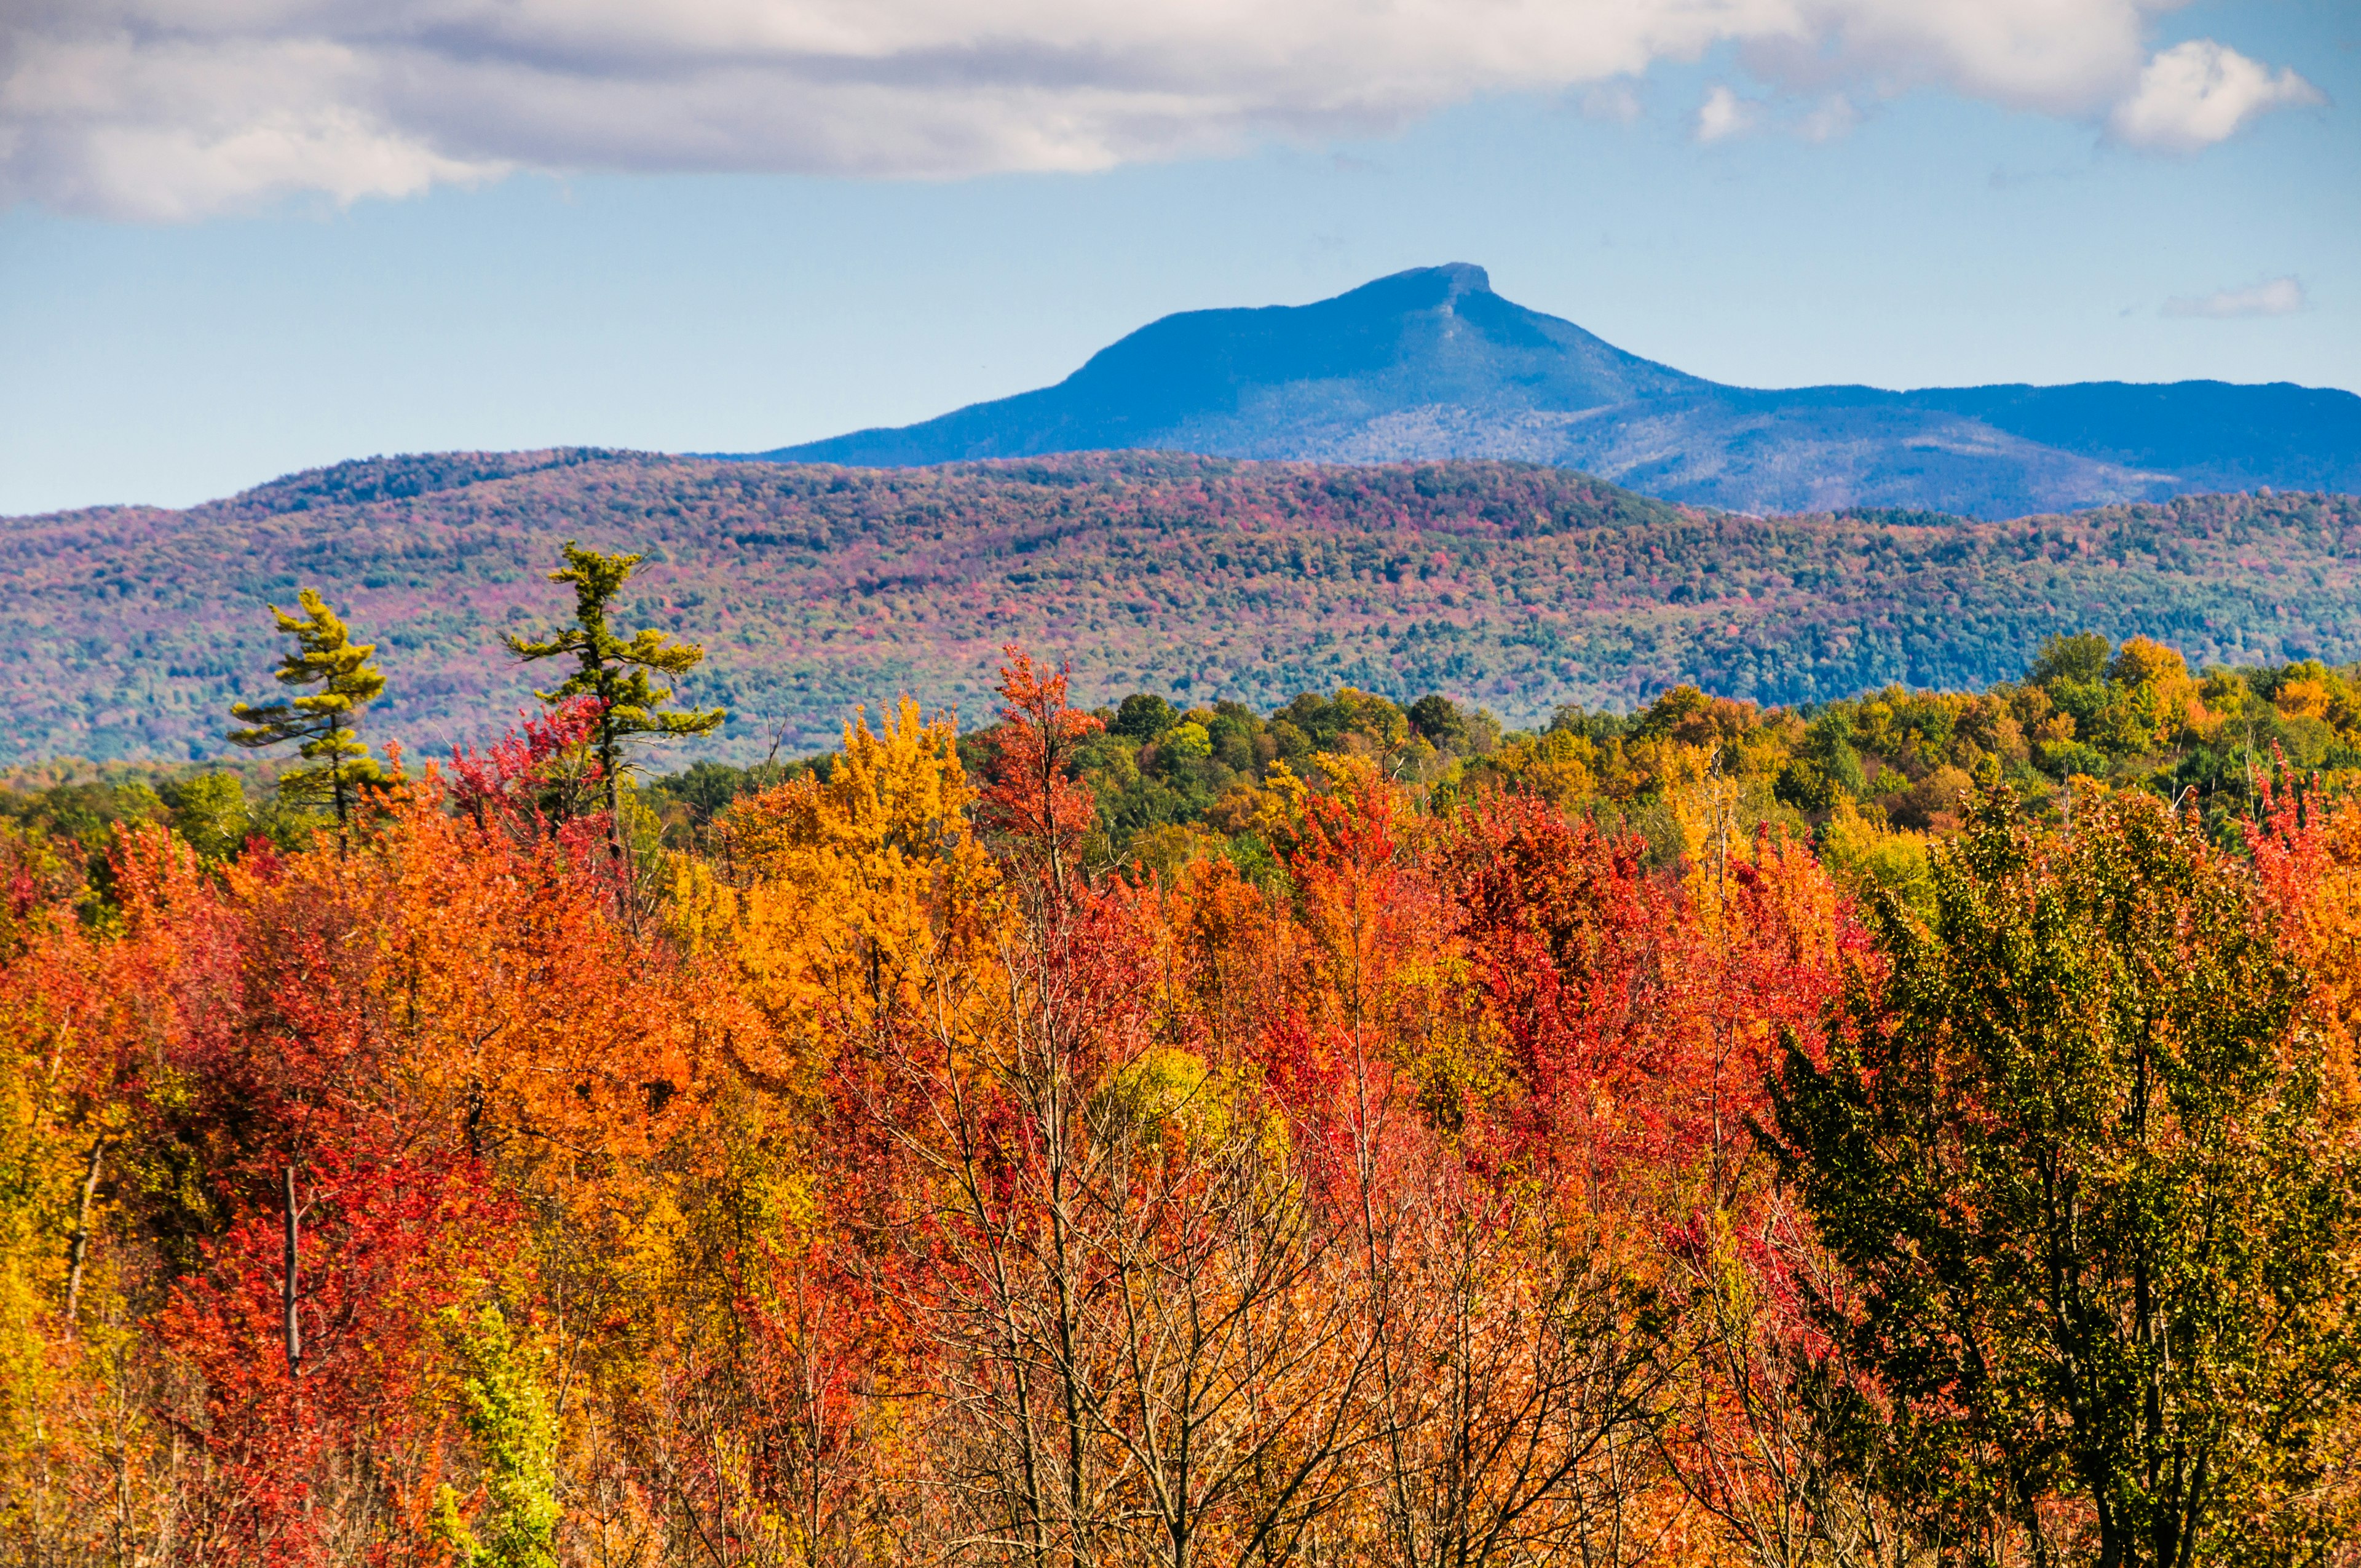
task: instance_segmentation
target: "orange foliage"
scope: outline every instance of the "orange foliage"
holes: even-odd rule
[[[1795,1377],[1822,1355],[1794,1304],[1823,1258],[1770,1185],[1751,1132],[1784,1039],[1817,1040],[1843,986],[1877,981],[1868,935],[1806,847],[1775,831],[1739,836],[1705,751],[1736,710],[1686,694],[1641,759],[1664,777],[1684,853],[1675,862],[1551,799],[1551,769],[1591,762],[1537,751],[1521,789],[1433,804],[1348,754],[1234,803],[1282,868],[1204,852],[1115,877],[1078,861],[1093,803],[1069,766],[1096,721],[1067,707],[1066,678],[1011,649],[990,782],[974,788],[948,716],[856,715],[830,767],[731,806],[701,854],[646,867],[649,903],[620,909],[555,728],[386,792],[347,854],[326,841],[212,870],[158,828],[119,839],[107,920],[85,922],[17,860],[0,949],[0,1011],[29,1198],[5,1234],[0,1396],[54,1419],[0,1459],[60,1562],[90,1559],[111,1530],[151,1554],[287,1563],[451,1561],[450,1505],[487,1531],[533,1464],[557,1513],[543,1562],[853,1562],[914,1559],[985,1539],[1045,1562],[1281,1558],[1318,1541],[1324,1562],[1741,1561],[1812,1505]],[[2258,872],[2312,953],[2349,1082],[2361,990],[2361,809],[2278,803],[2254,847]],[[486,1438],[456,1310],[494,1304],[516,1333],[505,1376],[554,1412],[544,1448]],[[285,1354],[282,1181],[299,1188],[298,1361]],[[75,1215],[99,1241],[68,1285],[63,1240]],[[104,1525],[75,1525],[119,1484],[145,1499]]]

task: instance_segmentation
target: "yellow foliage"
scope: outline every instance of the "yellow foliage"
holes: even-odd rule
[[[1666,793],[1665,803],[1680,832],[1686,867],[1685,888],[1708,931],[1719,929],[1727,889],[1727,867],[1729,861],[1752,861],[1753,845],[1740,826],[1741,786],[1737,781],[1717,773],[1683,784]]]
[[[1627,742],[1621,749],[1622,772],[1608,780],[1608,792],[1617,799],[1629,800],[1650,795],[1667,796],[1704,782],[1712,772],[1720,750],[1719,745],[1645,737]]]
[[[52,1032],[28,1017],[11,1016],[0,1021],[0,1157],[8,1177],[0,1186],[0,1484],[16,1492],[18,1471],[41,1439],[45,1412],[53,1408],[62,1371],[55,1348],[67,1331],[62,1316],[71,1236],[76,1228],[85,1161],[102,1130],[77,1126],[68,1097],[42,1058],[71,1047],[71,1032]]]
[[[2129,689],[2116,727],[2126,731],[2119,738],[2128,744],[2157,749],[2188,740],[2205,740],[2219,732],[2221,719],[2207,708],[2200,685],[2191,675],[2181,653],[2150,639],[2136,637],[2124,642],[2107,669],[2110,679]]]
[[[1191,824],[1167,823],[1141,832],[1133,839],[1126,850],[1127,859],[1137,866],[1168,880],[1191,862],[1221,850],[1226,843],[1221,836]]]
[[[2162,685],[2184,683],[2190,678],[2185,659],[2178,651],[2148,638],[2135,636],[2119,646],[2108,673],[2109,678],[2126,685]]]
[[[1270,762],[1264,784],[1260,787],[1241,784],[1231,788],[1207,815],[1207,821],[1226,835],[1252,833],[1282,855],[1294,842],[1312,788],[1281,760]]]
[[[917,704],[905,697],[881,731],[870,729],[864,711],[846,726],[844,749],[825,781],[809,775],[734,805],[719,824],[719,843],[738,885],[685,878],[675,917],[695,943],[726,949],[738,988],[773,1026],[778,1053],[766,1062],[744,1064],[775,1088],[806,1087],[843,1036],[930,1014],[930,992],[973,957],[999,914],[997,872],[969,824],[970,786],[956,751],[956,730],[949,715],[924,719]]]
[[[1598,791],[1598,748],[1589,738],[1560,729],[1532,737],[1518,737],[1505,743],[1490,759],[1494,767],[1513,784],[1562,806],[1571,807]]]
[[[2327,716],[2332,695],[2328,683],[2317,675],[2302,675],[2281,683],[2273,696],[2274,704],[2283,717],[2322,719]]]
[[[1862,816],[1849,799],[1840,802],[1823,828],[1818,859],[1839,886],[1866,902],[1881,890],[1892,892],[1906,904],[1921,903],[1932,894],[1928,835],[1889,828]]]

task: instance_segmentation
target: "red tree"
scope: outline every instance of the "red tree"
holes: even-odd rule
[[[1029,654],[1012,643],[1003,650],[1009,662],[1001,668],[1002,724],[994,733],[989,785],[982,795],[985,824],[1010,837],[1022,858],[1038,866],[1055,897],[1068,894],[1075,854],[1093,820],[1094,803],[1091,791],[1071,776],[1074,752],[1082,740],[1104,729],[1101,719],[1068,706],[1071,665],[1061,664],[1052,673],[1037,666]]]

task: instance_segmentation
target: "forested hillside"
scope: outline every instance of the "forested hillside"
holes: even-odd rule
[[[1879,511],[1763,520],[1670,506],[1554,468],[1482,463],[1336,467],[1117,455],[913,471],[845,470],[572,451],[370,460],[299,476],[185,512],[126,507],[8,521],[0,535],[0,695],[11,713],[0,759],[214,755],[229,703],[256,696],[272,639],[264,603],[320,584],[383,656],[394,685],[382,722],[419,751],[480,738],[529,697],[498,636],[551,609],[543,573],[563,540],[649,553],[631,612],[708,647],[693,695],[733,710],[713,751],[735,758],[825,746],[847,706],[912,695],[974,708],[1003,641],[1079,658],[1087,702],[1145,688],[1263,707],[1344,683],[1402,699],[1436,690],[1523,724],[1567,702],[1629,707],[1675,683],[1772,704],[1828,699],[1889,684],[1974,688],[2020,672],[2043,637],[2060,629],[2160,637],[2201,665],[2361,655],[2353,586],[2361,502],[2328,496],[2204,498],[1991,525]]]

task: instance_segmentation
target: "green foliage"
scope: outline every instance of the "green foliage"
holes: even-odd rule
[[[2037,830],[1998,786],[1975,805],[1962,837],[1934,853],[1931,916],[1923,925],[1889,901],[1878,924],[1887,962],[1883,988],[1855,980],[1824,1061],[1793,1044],[1773,1100],[1780,1168],[1842,1270],[1812,1297],[1820,1327],[1872,1379],[1851,1417],[1884,1457],[1870,1477],[1947,1562],[2049,1561],[2155,1568],[2312,1561],[2352,1522],[2317,1515],[2306,1502],[2361,1387],[2361,1364],[2338,1304],[2361,1258],[2351,1157],[2323,1091],[2324,1040],[2304,1015],[2309,982],[2243,866],[2216,852],[2152,797],[2091,793],[2066,835]],[[2091,650],[2081,647],[2048,679],[2084,680]]]
[[[1895,507],[1852,507],[1837,510],[1832,515],[1839,520],[1869,522],[1897,527],[1926,528],[1946,528],[1961,525],[1971,525],[1976,520],[1960,514],[1924,509]]]
[[[170,810],[173,831],[208,861],[222,861],[235,858],[257,826],[241,781],[236,774],[217,771],[201,773],[166,785],[160,794],[163,804]]]
[[[1201,762],[1211,759],[1213,751],[1206,726],[1192,720],[1184,720],[1165,732],[1159,739],[1159,753],[1173,763]]]
[[[577,696],[590,696],[600,704],[596,751],[611,790],[622,768],[621,748],[627,741],[650,738],[680,738],[710,733],[723,723],[727,710],[658,711],[675,696],[674,687],[655,685],[653,676],[681,677],[704,659],[701,647],[675,642],[661,629],[644,628],[625,639],[608,626],[614,600],[644,557],[638,554],[610,554],[579,548],[570,540],[563,546],[566,566],[548,574],[550,581],[574,585],[577,598],[576,624],[542,640],[506,634],[505,644],[517,660],[529,663],[571,655],[580,667],[555,689],[534,694],[552,706]]]
[[[696,762],[679,773],[637,780],[636,795],[661,825],[664,840],[673,848],[688,848],[699,845],[715,818],[740,796],[759,793],[812,771],[813,762],[761,762],[744,768],[708,759]]]
[[[1142,693],[1125,697],[1116,715],[1108,727],[1112,732],[1135,740],[1145,741],[1156,740],[1178,720],[1178,714],[1168,700],[1159,695]]]
[[[1090,851],[1104,860],[1120,861],[1137,856],[1150,863],[1200,839],[1159,832],[1180,827],[1209,828],[1230,846],[1224,852],[1250,877],[1269,884],[1278,874],[1278,861],[1254,828],[1257,792],[1268,782],[1273,765],[1282,765],[1298,777],[1319,773],[1323,755],[1357,755],[1374,759],[1390,776],[1446,790],[1459,775],[1460,761],[1499,736],[1488,714],[1464,715],[1440,696],[1429,696],[1412,707],[1444,737],[1440,744],[1412,727],[1410,715],[1389,699],[1346,686],[1327,695],[1303,693],[1268,717],[1235,701],[1181,710],[1159,694],[1134,694],[1104,718],[1108,725],[1077,749],[1077,775],[1093,788],[1099,816]]]
[[[243,724],[226,736],[236,745],[254,749],[295,741],[306,765],[288,770],[279,779],[282,797],[292,803],[331,802],[340,831],[346,828],[356,791],[384,779],[383,771],[355,732],[360,709],[382,695],[387,678],[372,663],[376,646],[352,643],[346,625],[314,589],[300,590],[300,618],[270,605],[279,631],[294,639],[296,647],[282,657],[276,679],[287,686],[318,686],[320,690],[282,702],[260,705],[234,704],[230,713]]]
[[[1440,695],[1430,694],[1411,704],[1404,716],[1411,730],[1439,749],[1450,747],[1465,748],[1469,737],[1467,723],[1455,704]]]
[[[2026,677],[2030,684],[2046,687],[2069,682],[2086,688],[2103,680],[2112,652],[2108,640],[2095,633],[2056,634],[2045,639]]]
[[[1778,825],[1807,836],[1843,885],[1866,898],[1884,889],[1913,904],[1929,897],[1927,841],[1958,828],[1976,779],[2000,777],[2054,817],[2069,779],[2090,777],[2181,799],[2218,841],[2234,843],[2277,766],[2361,770],[2361,667],[2337,671],[2314,662],[2191,674],[2180,653],[2154,641],[2084,634],[2049,639],[2023,679],[1973,693],[1886,688],[1801,710],[1763,708],[1678,685],[1631,715],[1562,705],[1540,731],[1503,731],[1491,715],[1430,694],[1405,707],[1354,686],[1299,695],[1266,715],[1232,701],[1184,710],[1161,695],[1137,692],[1101,715],[1109,726],[1078,750],[1076,769],[1099,803],[1094,853],[1120,862],[1143,835],[1173,827],[1205,828],[1227,839],[1237,860],[1274,763],[1300,778],[1319,773],[1323,755],[1359,755],[1422,791],[1439,811],[1486,787],[1530,791],[1640,830],[1665,864],[1686,851],[1664,803],[1709,771],[1736,785],[1746,826]],[[977,766],[990,732],[965,738]],[[1158,857],[1182,841],[1159,838]]]
[[[482,1502],[471,1522],[462,1519],[457,1492],[446,1484],[437,1491],[437,1531],[465,1568],[556,1568],[555,1540],[561,1511],[556,1497],[557,1426],[529,1352],[519,1344],[502,1310],[489,1304],[470,1321],[453,1309],[443,1315],[460,1371],[459,1414],[479,1453]]]
[[[1918,833],[1886,831],[1862,815],[1849,799],[1841,798],[1817,837],[1819,860],[1839,883],[1869,905],[1884,894],[1920,913],[1930,913],[1933,887],[1927,839]]]
[[[163,819],[166,807],[156,788],[145,777],[126,776],[118,778],[102,777],[59,782],[40,788],[0,787],[0,816],[30,835],[72,846],[81,859],[102,855],[117,824],[132,825]]]

